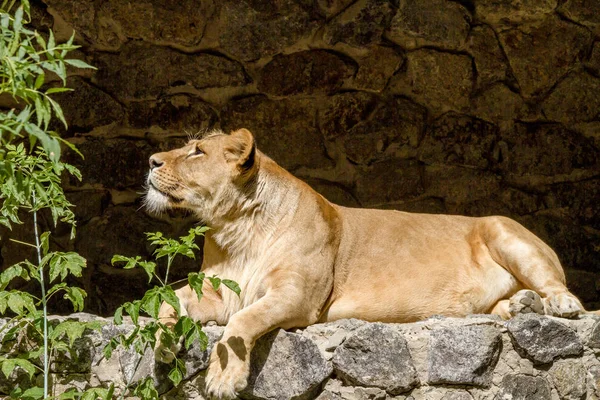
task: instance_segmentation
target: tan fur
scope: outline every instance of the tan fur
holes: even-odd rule
[[[256,339],[275,328],[303,327],[313,323],[348,318],[358,318],[371,321],[405,322],[423,319],[435,314],[451,316],[495,312],[506,318],[522,308],[518,296],[510,298],[521,289],[533,290],[542,297],[541,310],[553,315],[572,316],[583,310],[581,304],[566,288],[563,270],[555,253],[537,237],[513,220],[502,217],[471,218],[462,216],[414,214],[404,212],[346,208],[331,203],[256,149],[250,132],[243,129],[229,134],[214,133],[201,140],[192,140],[185,147],[152,156],[147,206],[155,211],[176,207],[190,210],[211,227],[205,239],[202,272],[237,281],[242,289],[240,298],[229,290],[211,291],[206,284],[205,295],[200,302],[188,286],[178,291],[182,307],[190,317],[203,322],[213,320],[226,326],[223,337],[213,351],[207,375],[207,394],[221,398],[233,397],[245,387],[249,371],[249,356]],[[165,322],[173,323],[175,313],[170,305],[162,304],[161,316]],[[159,346],[156,355],[169,362],[169,350]]]

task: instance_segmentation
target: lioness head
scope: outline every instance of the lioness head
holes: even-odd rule
[[[151,211],[161,212],[171,208],[183,208],[191,211],[207,222],[211,218],[231,212],[233,207],[238,206],[237,202],[244,198],[249,182],[256,173],[258,156],[253,136],[247,129],[241,129],[228,134],[216,131],[199,140],[191,140],[185,146],[171,151],[154,154],[149,158],[150,170],[147,180],[148,191],[145,200],[146,205]]]

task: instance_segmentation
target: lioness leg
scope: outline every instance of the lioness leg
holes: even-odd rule
[[[222,319],[224,315],[223,309],[224,307],[220,296],[213,290],[211,284],[206,284],[203,288],[204,295],[200,301],[195,293],[188,284],[175,291],[180,303],[181,316],[188,316],[195,321],[199,321],[203,323],[214,320],[220,323],[225,323]],[[157,342],[155,350],[155,358],[159,361],[166,363],[171,363],[181,348],[181,343],[174,343],[168,346],[162,343],[160,339],[162,331],[157,331]],[[167,303],[163,302],[159,311],[159,321],[171,328],[176,324],[178,317],[175,309]]]
[[[540,239],[515,221],[501,217],[484,218],[481,233],[493,259],[513,274],[516,278],[525,288],[533,290],[541,296],[545,313],[551,315],[565,317],[574,317],[584,310],[577,298],[568,291],[563,269],[554,251]]]
[[[307,303],[301,294],[296,292],[294,285],[269,290],[265,296],[256,302],[233,315],[227,325],[222,338],[213,349],[206,377],[206,390],[208,395],[214,398],[223,399],[235,398],[238,392],[247,386],[250,369],[250,355],[256,340],[266,333],[276,328],[289,328],[297,326],[306,326],[316,322],[317,314],[310,318],[310,311],[304,309],[303,305]]]

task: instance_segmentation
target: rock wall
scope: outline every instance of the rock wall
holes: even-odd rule
[[[68,84],[76,90],[59,98],[70,126],[63,133],[79,146],[86,159],[68,156],[83,172],[83,182],[68,181],[69,196],[76,205],[80,235],[74,244],[57,234],[56,246],[75,249],[88,259],[89,267],[81,283],[88,293],[87,310],[106,316],[119,304],[142,294],[146,287],[145,276],[110,266],[112,254],[149,255],[143,232],[160,230],[172,236],[183,232],[191,222],[179,216],[153,217],[138,208],[149,154],[181,145],[188,135],[214,128],[230,130],[244,126],[254,131],[261,149],[334,202],[345,205],[440,213],[458,213],[476,216],[498,214],[514,217],[553,246],[567,269],[569,285],[589,308],[600,308],[600,256],[600,167],[600,2],[593,0],[419,0],[187,0],[175,2],[164,0],[46,0],[33,2],[33,23],[42,33],[52,26],[59,39],[66,39],[75,28],[80,49],[74,55],[99,68],[95,71],[73,70]],[[21,259],[26,253],[4,235],[0,244],[4,268]],[[181,261],[175,272],[181,276],[198,267],[196,262]],[[32,239],[29,227],[11,233],[19,239]]]
[[[417,323],[399,324],[369,323],[357,320],[343,320],[288,332],[277,330],[260,339],[251,355],[251,374],[248,386],[240,396],[244,399],[291,399],[348,400],[371,399],[449,400],[518,399],[527,400],[600,399],[600,317],[590,317],[578,320],[567,320],[525,313],[507,322],[479,314],[464,319],[434,318]],[[118,331],[131,330],[131,325],[115,326],[106,321],[102,331],[89,334],[75,344],[71,358],[52,362],[54,395],[73,387],[84,389],[92,385],[107,387],[111,382],[121,389],[129,379],[134,382],[151,375],[155,380],[157,389],[166,399],[203,399],[204,377],[210,350],[222,334],[223,327],[205,327],[210,343],[206,352],[194,346],[180,355],[187,368],[185,380],[174,389],[166,377],[168,370],[164,365],[155,363],[152,350],[142,357],[131,351],[117,350],[109,360],[102,357],[102,348]],[[7,378],[0,374],[0,395],[12,389],[17,381],[25,387],[28,380],[23,376]],[[70,317],[88,320],[97,317],[86,314],[76,314]]]

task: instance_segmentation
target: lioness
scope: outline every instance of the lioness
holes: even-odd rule
[[[230,399],[246,386],[249,373],[249,355],[257,339],[275,328],[304,327],[311,324],[345,318],[358,318],[371,321],[405,322],[423,319],[435,314],[462,316],[473,313],[494,313],[506,318],[524,310],[571,318],[584,310],[581,304],[566,288],[564,272],[554,251],[537,237],[514,220],[499,216],[478,218],[350,208],[332,204],[257,149],[253,136],[246,128],[229,133],[215,132],[173,151],[155,154],[151,157],[146,204],[154,212],[176,207],[190,210],[213,229],[206,234],[202,271],[237,281],[242,289],[240,298],[229,290],[214,292],[209,284],[205,285],[205,294],[200,302],[188,286],[177,291],[182,311],[192,318],[204,322],[213,320],[226,326],[223,337],[212,352],[206,379],[207,395]],[[157,345],[158,360],[169,362],[178,349]],[[175,322],[174,308],[164,303],[159,314],[166,324]]]

